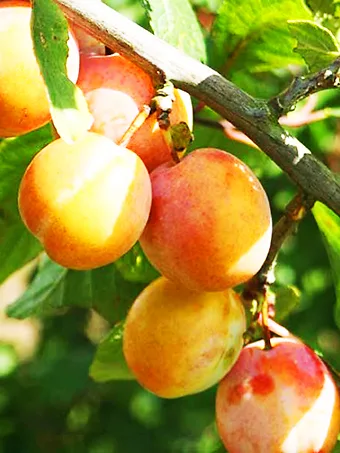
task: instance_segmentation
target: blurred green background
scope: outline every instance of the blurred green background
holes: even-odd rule
[[[0,312],[0,453],[210,453],[221,453],[225,451],[218,438],[214,423],[214,402],[216,387],[197,395],[176,400],[163,400],[145,391],[133,381],[97,384],[87,375],[98,342],[108,329],[108,324],[96,314],[80,308],[74,308],[30,321],[9,320]],[[276,275],[278,288],[297,287],[301,292],[301,300],[283,322],[286,327],[323,355],[326,360],[340,370],[340,334],[334,322],[335,295],[330,266],[322,238],[313,217],[310,213],[302,223],[297,233],[286,242],[280,254]],[[278,219],[285,206],[295,193],[295,188],[277,166],[257,149],[229,140],[221,130],[207,127],[197,123],[194,130],[195,140],[192,148],[212,146],[230,151],[245,161],[259,177],[270,198],[274,221]],[[304,144],[336,171],[340,170],[340,128],[337,118],[330,118],[292,131]],[[286,85],[291,74],[282,70],[260,75],[255,95],[269,96],[278,92]],[[140,2],[133,0],[105,0],[108,4],[142,25],[148,26]],[[30,267],[25,278],[16,275],[0,289],[0,303],[2,308],[24,288],[26,278],[31,279],[35,267]],[[340,95],[336,91],[318,94],[317,107],[340,107]],[[221,1],[192,1],[196,8],[203,6],[215,11]],[[133,280],[133,275],[129,276],[123,260],[120,270],[126,280]],[[216,119],[214,112],[203,110],[201,117]],[[255,90],[240,78],[239,84],[249,91]]]

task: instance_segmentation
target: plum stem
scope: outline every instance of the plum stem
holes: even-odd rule
[[[283,244],[287,238],[295,232],[299,223],[314,205],[315,199],[309,195],[304,193],[297,193],[286,207],[284,213],[275,225],[273,229],[272,239],[270,249],[266,259],[260,270],[247,284],[247,291],[252,290],[252,288],[260,288],[266,285],[271,285],[275,280],[274,271],[278,254]]]
[[[271,341],[271,334],[270,329],[268,323],[269,318],[268,309],[268,298],[266,297],[267,293],[267,287],[264,292],[265,292],[263,301],[261,305],[262,305],[261,310],[261,318],[263,334],[263,338],[265,343],[265,349],[268,350],[272,348]]]
[[[117,144],[123,147],[127,147],[130,140],[134,134],[144,123],[149,116],[150,114],[151,109],[148,105],[144,105],[143,108],[137,115],[127,130]]]

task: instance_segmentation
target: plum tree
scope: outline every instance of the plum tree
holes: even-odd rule
[[[94,119],[94,123],[91,130],[105,135],[115,141],[119,142],[145,104],[149,105],[155,95],[155,91],[151,77],[132,62],[118,54],[111,55],[83,55],[81,59],[79,78],[77,84],[83,91]],[[142,159],[149,171],[161,164],[171,159],[171,150],[163,132],[159,127],[156,114],[151,115],[139,129],[135,132],[127,143],[127,147],[137,153]],[[184,121],[192,128],[193,117],[190,96],[186,93],[175,89],[175,99],[170,117],[171,125]]]
[[[117,259],[131,248],[138,239],[145,225],[149,214],[151,201],[151,187],[149,175],[141,159],[134,153],[113,143],[110,139],[95,133],[88,132],[84,137],[71,144],[67,144],[61,139],[52,142],[36,155],[25,172],[19,190],[19,209],[23,220],[27,227],[42,243],[48,255],[54,260],[63,266],[75,269],[89,269],[105,265]]]
[[[130,309],[125,326],[123,348],[127,363],[141,385],[157,395],[166,398],[175,398],[202,391],[215,384],[223,377],[236,361],[243,344],[243,334],[245,330],[245,315],[243,306],[237,294],[232,290],[215,293],[194,292],[161,276],[143,290]]]
[[[340,427],[340,403],[338,391],[330,373],[320,358],[307,346],[295,339],[273,338],[272,349],[265,350],[263,341],[250,344],[243,349],[234,367],[219,384],[216,401],[216,415],[218,429],[222,440],[229,453],[265,453],[269,452],[286,453],[294,453],[331,452],[336,442]]]
[[[31,7],[29,3],[19,0],[9,1],[0,1],[0,83],[1,87],[0,94],[0,137],[10,137],[24,134],[40,127],[47,123],[51,119],[46,88],[34,53],[30,27]],[[77,44],[71,34],[68,42],[69,54],[67,66],[69,77],[75,82],[78,76],[79,66],[79,54]]]
[[[178,164],[169,163],[159,167],[151,175],[153,198],[150,216],[146,227],[140,239],[140,243],[149,260],[164,276],[193,290],[206,291],[219,291],[246,281],[258,271],[266,258],[270,244],[272,224],[268,199],[260,183],[248,167],[233,155],[220,150],[207,148],[193,151]]]

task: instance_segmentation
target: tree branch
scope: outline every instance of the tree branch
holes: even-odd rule
[[[166,78],[172,81],[175,86],[184,90],[206,104],[244,133],[270,157],[298,186],[302,190],[328,206],[340,215],[340,184],[329,170],[301,143],[282,128],[277,121],[277,113],[263,100],[254,99],[212,69],[166,43],[104,4],[97,2],[78,0],[55,0],[69,18],[80,25],[110,48],[124,55],[140,66],[153,77],[155,84],[163,83]]]
[[[269,251],[267,257],[260,270],[252,279],[247,282],[244,290],[243,297],[248,300],[257,299],[257,294],[263,292],[265,288],[270,286],[275,281],[274,274],[274,270],[276,263],[277,256],[285,241],[296,229],[299,223],[313,206],[315,201],[310,195],[297,193],[286,207],[285,212],[275,225],[273,229],[272,239]]]
[[[295,78],[287,89],[281,94],[270,101],[271,106],[277,114],[277,117],[287,114],[295,106],[297,102],[312,94],[326,89],[337,88],[340,86],[340,58],[337,58],[333,63],[315,74]]]

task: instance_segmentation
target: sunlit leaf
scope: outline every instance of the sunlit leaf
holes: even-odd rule
[[[42,248],[40,243],[31,234],[24,225],[19,218],[12,218],[9,223],[5,222],[0,224],[0,283],[4,281],[9,276],[14,272],[26,264],[38,255]]]
[[[324,239],[331,266],[334,282],[337,300],[335,310],[335,321],[340,329],[340,217],[324,205],[318,202],[313,209],[313,214]]]
[[[302,64],[302,58],[293,51],[294,41],[289,32],[287,25],[287,20],[298,19],[313,19],[303,0],[274,0],[270,2],[263,0],[250,0],[243,2],[236,0],[225,0],[218,11],[218,16],[213,25],[210,58],[210,63],[228,77],[236,82],[238,71],[251,74],[281,68],[293,64]]]
[[[22,319],[37,314],[50,313],[51,309],[75,306],[94,309],[110,322],[114,323],[124,318],[133,301],[143,288],[142,284],[135,284],[125,281],[113,264],[97,269],[86,271],[78,271],[66,269],[44,256],[34,279],[24,294],[8,308],[8,316]]]
[[[288,21],[289,28],[292,35],[297,41],[296,51],[302,56],[310,70],[314,72],[322,69],[334,61],[340,54],[340,49],[336,39],[329,29],[310,21]]]
[[[115,262],[115,265],[126,281],[127,280],[133,282],[148,283],[157,278],[159,274],[156,270],[150,263],[148,260],[138,242],[134,247],[122,257]]]
[[[324,15],[334,14],[335,9],[334,0],[306,0],[306,3],[313,13],[319,17],[321,17]]]
[[[188,0],[142,0],[142,3],[146,10],[150,20],[150,24],[155,35],[172,45],[180,49],[189,55],[199,60],[206,61],[206,56],[205,45],[203,35],[195,14]]]
[[[62,306],[62,297],[64,280],[67,270],[50,260],[46,258],[41,266],[33,281],[24,294],[7,308],[7,312],[8,316],[21,319],[34,315],[43,313],[44,309],[53,307],[56,308]]]
[[[9,198],[16,200],[19,186],[22,177],[33,156],[52,140],[51,127],[48,125],[40,129],[19,137],[5,139],[0,142],[0,203]]]
[[[99,345],[97,351],[90,369],[90,375],[95,381],[104,382],[111,380],[130,380],[134,378],[126,363],[122,349],[124,325],[121,323],[115,326]]]
[[[275,319],[280,322],[282,321],[295,311],[298,307],[300,303],[301,299],[301,294],[299,290],[294,286],[290,285],[285,287],[282,286],[274,290],[275,294]]]
[[[47,87],[50,103],[51,113],[54,125],[60,136],[67,142],[72,142],[78,138],[88,130],[92,123],[92,118],[88,110],[86,101],[80,89],[73,84],[67,76],[66,63],[69,51],[67,43],[69,39],[67,21],[60,9],[53,0],[33,0],[32,24],[34,47],[39,66]]]

